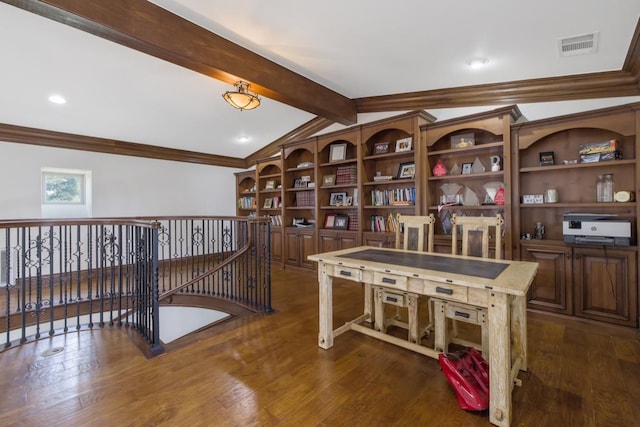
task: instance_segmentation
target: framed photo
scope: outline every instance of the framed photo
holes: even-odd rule
[[[325,217],[325,219],[324,228],[328,228],[330,229],[334,228],[335,222],[336,214],[327,214]]]
[[[330,155],[329,162],[343,161],[347,159],[346,158],[347,143],[342,143],[340,144],[334,144],[330,146]]]
[[[334,192],[330,194],[330,206],[343,206],[344,204],[344,200],[347,196],[347,192]]]
[[[413,179],[415,176],[415,163],[413,162],[408,162],[406,163],[401,163],[399,166],[398,175],[398,179],[409,179],[409,178]]]
[[[463,163],[462,168],[462,173],[463,175],[470,174],[472,173],[472,169],[473,165],[472,163]]]
[[[311,181],[311,176],[309,175],[305,176],[302,176],[300,177],[302,181],[303,182],[307,182],[307,183]]]
[[[303,177],[296,177],[294,181],[294,188],[306,188],[308,182],[306,181],[304,181]]]
[[[271,198],[266,198],[264,201],[263,209],[271,209],[273,206],[273,199]]]
[[[266,180],[265,190],[272,190],[276,188],[275,180],[268,180],[267,182]]]
[[[555,164],[554,159],[554,152],[550,151],[551,152],[541,152],[539,155],[540,162],[540,166],[548,166],[553,165]]]
[[[353,198],[349,196],[348,196],[344,198],[344,206],[352,206],[353,202]]]
[[[408,137],[406,138],[399,139],[396,141],[396,145],[395,152],[404,152],[411,151],[412,147],[412,137]]]
[[[337,214],[335,217],[334,223],[334,227],[333,228],[337,229],[346,230],[348,227],[348,217],[347,215]]]
[[[324,176],[323,177],[323,186],[331,186],[335,185],[336,177],[336,175],[326,175]]]
[[[451,148],[453,149],[468,148],[475,145],[475,139],[473,133],[469,133],[467,134],[456,135],[451,137]]]
[[[385,154],[389,152],[390,144],[390,142],[379,142],[374,144],[374,154]]]

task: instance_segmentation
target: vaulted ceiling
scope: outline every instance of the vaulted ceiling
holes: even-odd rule
[[[420,0],[349,2],[334,0],[303,2],[291,0],[217,2],[206,0],[2,0],[0,7],[0,45],[3,65],[0,69],[0,140],[244,167],[254,159],[275,153],[279,143],[407,111],[423,108],[440,120],[516,102],[529,120],[631,102],[640,101],[640,1],[618,0],[614,3],[591,0],[542,1],[535,2],[462,0],[437,4]],[[234,111],[220,96],[238,80],[246,80],[262,98],[262,105],[253,111]],[[598,35],[596,52],[569,56],[559,55],[558,40],[593,33]],[[467,63],[476,56],[488,59],[485,68],[471,69]],[[68,99],[65,105],[53,105],[46,99],[55,92]]]

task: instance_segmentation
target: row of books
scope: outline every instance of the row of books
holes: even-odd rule
[[[271,225],[276,226],[282,226],[282,216],[280,215],[269,215],[269,217],[271,220]]]
[[[399,213],[395,212],[391,212],[388,216],[378,215],[374,215],[370,217],[370,230],[376,232],[395,232],[399,225],[398,221],[398,217]]]
[[[256,198],[254,197],[240,197],[238,200],[238,208],[243,209],[255,209],[257,206]]]
[[[383,190],[371,190],[371,205],[376,206],[403,205],[414,205],[415,203],[416,194],[415,187],[409,188],[402,188]]]

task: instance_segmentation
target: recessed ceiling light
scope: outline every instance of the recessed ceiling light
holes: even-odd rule
[[[489,61],[489,59],[484,57],[476,57],[467,61],[468,66],[473,69],[478,69],[484,67]]]
[[[247,136],[245,135],[238,137],[238,142],[243,143],[248,143],[250,140],[251,139]]]
[[[60,95],[54,94],[49,97],[49,101],[56,104],[64,104],[66,103],[66,99]]]

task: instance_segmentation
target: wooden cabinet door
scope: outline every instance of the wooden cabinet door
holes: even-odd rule
[[[363,236],[363,245],[368,246],[374,246],[386,248],[392,248],[395,244],[395,240],[391,241],[386,233],[365,233]]]
[[[299,238],[300,252],[300,266],[306,268],[313,269],[315,266],[315,262],[308,260],[308,256],[316,253],[315,246],[315,239],[314,232],[312,231],[309,233],[305,232],[301,232]]]
[[[333,251],[338,250],[338,241],[336,238],[336,233],[329,231],[321,231],[319,237],[319,251],[320,253]]]
[[[529,307],[557,313],[573,314],[572,279],[571,259],[572,255],[571,248],[560,246],[528,244],[522,246],[520,258],[524,261],[530,261],[539,263],[537,274],[529,290],[527,298]]]
[[[339,249],[344,249],[353,248],[357,246],[357,235],[355,234],[339,234],[337,240]]]
[[[609,247],[603,248],[574,248],[575,313],[578,316],[633,327],[638,327],[637,275],[636,252],[632,250],[622,250]]]
[[[282,263],[282,228],[271,227],[271,233],[270,237],[271,241],[270,243],[271,257],[271,262]]]
[[[292,265],[296,265],[296,266],[300,264],[300,253],[299,234],[297,229],[286,229],[285,234],[285,263]]]

